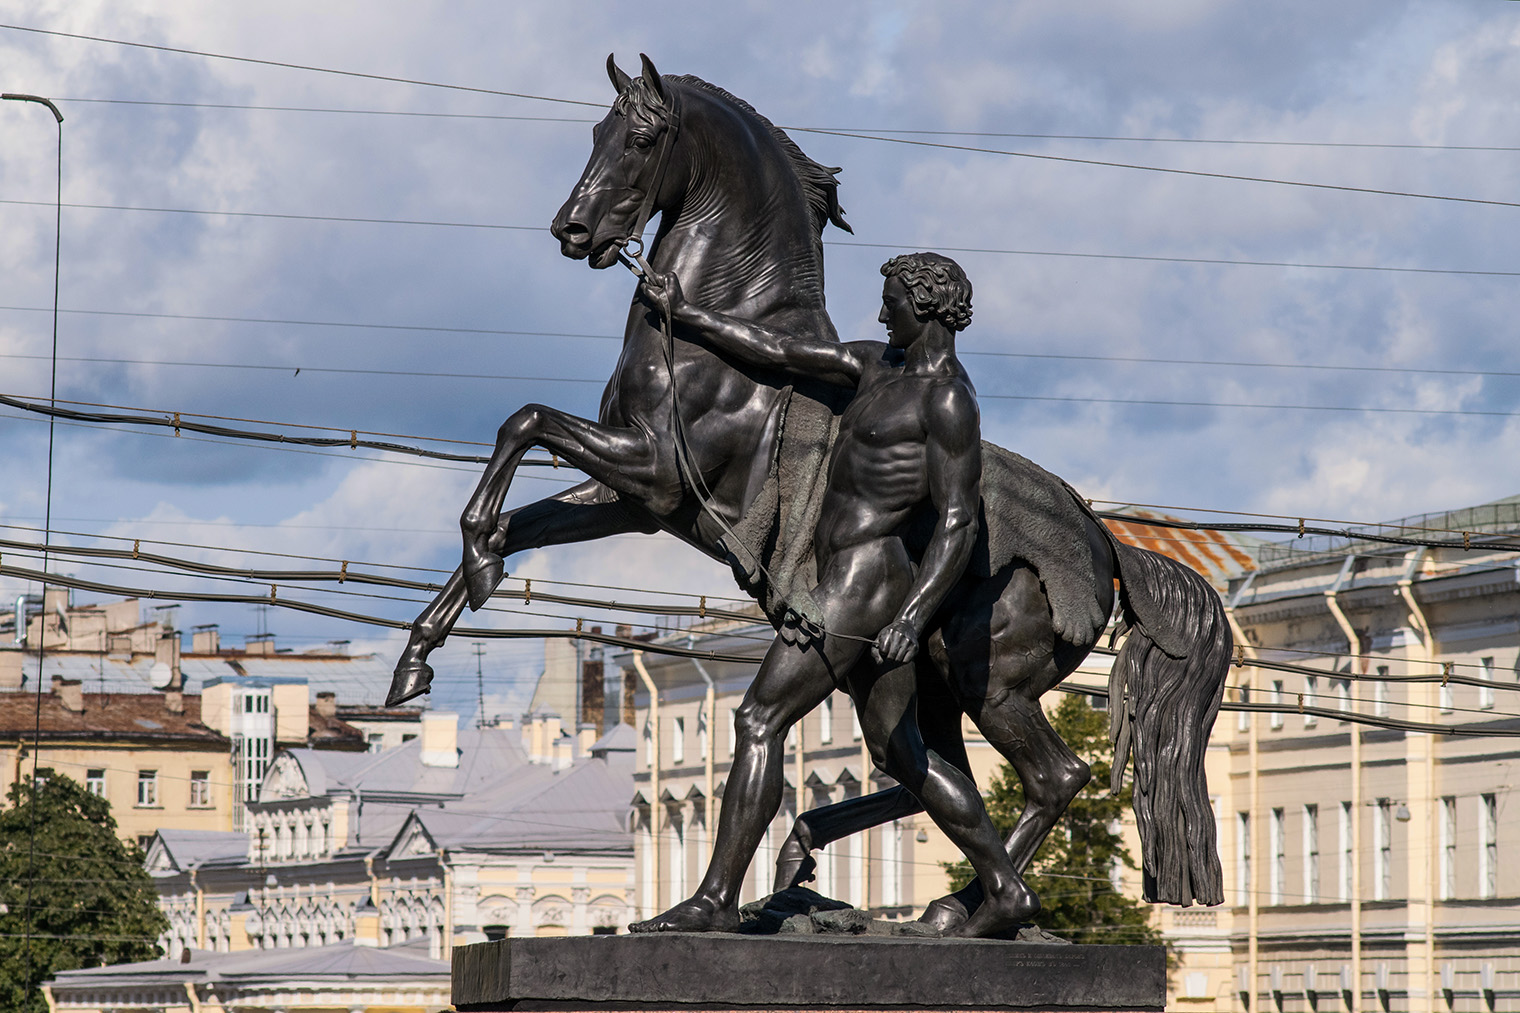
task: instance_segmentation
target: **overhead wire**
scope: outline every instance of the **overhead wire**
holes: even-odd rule
[[[801,127],[781,124],[783,130],[829,129],[868,134],[891,134],[937,136],[961,136],[1051,140],[1286,147],[1499,152],[1520,151],[1518,146],[1465,145],[1395,142],[1347,142],[1274,139],[1210,138],[930,129],[855,127],[851,126]],[[474,120],[530,121],[587,124],[599,122],[596,118],[548,117],[428,111],[296,106],[87,97],[60,97],[56,101],[64,103],[106,104],[137,106],[409,117]]]
[[[510,97],[536,101],[602,108],[605,103],[462,85],[265,59],[133,41],[11,24],[0,24],[0,29],[162,52],[233,62],[385,82],[503,97]]]
[[[816,127],[791,127],[792,131],[886,143],[1103,167],[1342,192],[1360,193],[1491,206],[1520,207],[1520,202],[1323,183],[1141,164],[981,147]],[[251,57],[10,24],[0,24],[0,29],[256,65],[464,92],[605,109],[607,104],[538,94],[485,88]]]
[[[1520,276],[1518,271],[1437,268],[1391,265],[1357,265],[1265,260],[1126,254],[960,246],[921,243],[905,244],[844,240],[831,237],[824,240],[825,246],[898,250],[929,245],[942,252],[1014,256],[1034,256],[1164,263],[1330,270],[1339,270],[1506,278]],[[413,219],[177,208],[108,204],[65,203],[64,207],[76,209],[231,217],[235,218],[366,224],[397,225],[534,232],[546,232],[543,226],[534,226],[434,219]],[[46,206],[46,202],[18,199],[0,199],[0,203],[21,206]]]
[[[1351,364],[1243,361],[1065,353],[959,350],[959,357],[1003,358],[1154,365],[1359,372],[1401,374],[1494,377],[1520,377],[1520,370],[1497,370]],[[455,327],[420,324],[392,324],[351,321],[324,321],[64,308],[61,313],[114,317],[381,330],[416,332],[563,338],[623,341],[621,334]],[[528,376],[515,374],[465,373],[325,367],[306,364],[221,363],[179,360],[159,360],[78,356],[61,356],[59,361],[127,365],[152,365],[310,372],[363,375],[393,375],[466,379],[605,384],[605,380],[590,378]],[[0,306],[0,311],[49,312],[46,307]],[[0,357],[26,360],[45,357],[15,353],[0,353]]]

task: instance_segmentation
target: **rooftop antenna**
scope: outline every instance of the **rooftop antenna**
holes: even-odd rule
[[[485,711],[485,706],[482,663],[485,644],[477,641],[473,643],[477,665],[478,709],[476,727],[483,728],[487,723]]]

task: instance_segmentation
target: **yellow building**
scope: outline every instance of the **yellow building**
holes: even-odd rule
[[[420,729],[420,708],[387,708],[338,703],[335,689],[369,685],[377,697],[389,680],[389,670],[373,656],[349,656],[339,643],[300,653],[279,650],[270,635],[250,638],[242,648],[223,647],[216,627],[197,628],[186,641],[162,609],[149,619],[136,599],[75,607],[62,590],[48,592],[46,603],[21,601],[19,610],[0,615],[0,624],[24,635],[0,647],[0,771],[7,785],[37,764],[63,773],[110,801],[122,837],[145,845],[156,830],[231,831],[241,827],[245,804],[255,798],[270,761],[279,749],[298,746],[359,751],[415,736]]]

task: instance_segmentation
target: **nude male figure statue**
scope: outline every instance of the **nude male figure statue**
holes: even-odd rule
[[[970,322],[971,285],[955,262],[934,253],[895,257],[885,265],[880,321],[886,325],[888,341],[835,342],[783,333],[686,303],[674,274],[649,276],[640,284],[644,299],[671,320],[673,334],[745,364],[855,389],[856,393],[841,418],[814,544],[819,582],[812,594],[826,619],[823,637],[796,644],[777,637],[736,715],[736,748],[709,867],[696,895],[658,916],[630,927],[640,932],[724,930],[738,926],[738,890],[762,835],[779,808],[783,789],[783,736],[838,685],[850,692],[875,766],[904,785],[971,862],[986,892],[985,900],[953,934],[987,937],[1033,916],[1040,906],[1006,854],[972,779],[925,744],[918,728],[914,657],[932,616],[965,571],[976,538],[981,468],[979,416],[974,389],[955,353],[955,334]],[[911,558],[903,539],[914,519],[929,509],[938,514],[934,532],[920,559]]]

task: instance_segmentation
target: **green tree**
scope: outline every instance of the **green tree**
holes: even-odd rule
[[[1130,807],[1131,789],[1128,783],[1119,795],[1109,793],[1112,749],[1108,738],[1108,714],[1092,709],[1085,696],[1065,695],[1051,716],[1052,725],[1064,741],[1092,768],[1092,780],[1074,800],[1036,854],[1024,876],[1041,901],[1042,909],[1034,920],[1041,928],[1075,943],[1163,943],[1160,931],[1151,925],[1147,905],[1114,890],[1110,874],[1117,864],[1128,870],[1138,869],[1116,828],[1122,812]],[[986,793],[988,812],[1002,837],[1008,837],[1024,805],[1023,791],[1016,774],[1005,764]],[[954,890],[966,885],[975,874],[964,861],[945,866]]]
[[[49,769],[40,769],[34,783],[19,781],[7,792],[8,807],[0,811],[0,1009],[29,1013],[48,1013],[40,986],[59,971],[152,959],[160,956],[156,939],[169,925],[156,904],[156,892],[144,868],[142,850],[119,839],[108,802]],[[30,969],[28,973],[28,921],[30,930]]]

